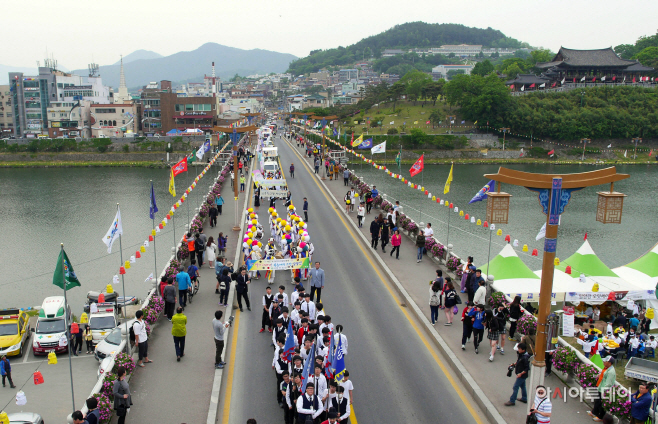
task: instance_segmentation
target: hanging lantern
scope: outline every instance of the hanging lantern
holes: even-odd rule
[[[444,200],[439,200],[440,205],[444,205]]]
[[[480,226],[481,224],[482,226],[482,221],[479,219],[477,219],[476,225]]]
[[[528,245],[526,244],[524,244],[522,248],[523,253],[524,252],[528,252]]]
[[[511,241],[511,237],[510,235],[506,235],[505,237],[505,241],[509,243]],[[503,230],[498,230],[501,231]]]
[[[155,230],[152,230],[152,232],[153,234],[149,236],[149,240],[148,238],[149,241],[154,241]]]
[[[538,256],[538,249],[535,248],[535,250],[534,248],[531,255],[534,256]]]
[[[453,203],[450,203],[449,206],[451,209],[454,207]]]
[[[593,287],[592,288],[592,292],[598,292],[599,290],[599,285],[598,283],[594,283]]]
[[[164,227],[162,223],[161,222],[158,226],[159,229],[163,229],[163,227]]]
[[[57,357],[55,353],[56,352],[49,352],[48,355],[48,363],[49,365],[53,364],[57,364]]]
[[[498,229],[496,233],[497,236],[502,236],[502,230],[500,229]],[[493,228],[492,229],[493,231]]]
[[[135,258],[141,258],[141,254],[139,250],[137,252],[136,250]]]
[[[126,269],[130,269],[131,265],[130,266],[130,261],[128,260],[126,260],[124,264],[124,268]]]
[[[597,207],[596,220],[605,224],[611,223],[620,224],[621,222],[623,206],[623,202],[625,195],[621,193],[612,191],[614,189],[612,184],[610,192],[597,192],[598,196],[598,202]]]
[[[432,201],[436,201],[437,200],[435,196],[432,196]]]
[[[568,274],[572,274],[572,270],[571,266],[568,265],[565,270],[565,273]]]
[[[513,242],[513,247],[518,247],[519,243],[518,239],[515,239]]]
[[[169,214],[167,214],[166,217],[169,221],[171,219],[171,215]]]
[[[469,214],[465,214],[465,220],[469,220],[470,218],[469,219]]]
[[[125,268],[122,266],[121,265],[119,272],[122,275],[126,274]]]
[[[488,221],[484,221],[483,226],[484,228],[488,228],[489,226]]]
[[[460,211],[459,212],[459,216],[464,216],[464,211],[462,210]]]
[[[554,260],[554,264],[555,266],[559,266],[560,265],[560,261],[559,258],[556,257]]]

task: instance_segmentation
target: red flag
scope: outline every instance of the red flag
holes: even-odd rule
[[[554,149],[550,151],[549,150],[548,155],[550,155],[554,154]]]
[[[595,82],[596,81],[596,77],[593,77],[592,82]]]
[[[574,76],[573,81],[575,83],[576,83],[576,79]]]
[[[173,175],[176,176],[181,173],[186,172],[187,172],[187,157],[185,157],[181,160],[175,165],[172,168]]]
[[[424,153],[412,166],[409,172],[410,172],[411,177],[412,177],[423,171],[424,167]]]
[[[649,155],[650,158],[652,155],[652,150],[650,150]]]
[[[584,237],[584,241],[588,240],[587,239],[588,233],[586,232]]]
[[[354,132],[353,130],[351,137],[351,142],[350,144],[351,146],[354,141]]]
[[[636,78],[634,76],[632,82],[635,83],[636,82]]]
[[[556,86],[557,83],[555,81],[551,86],[552,88]]]
[[[535,83],[534,83],[532,84],[531,84],[529,88],[535,88]]]
[[[616,81],[616,76],[613,76],[612,81]]]
[[[430,123],[429,119],[427,122],[426,120],[426,124],[430,124]]]

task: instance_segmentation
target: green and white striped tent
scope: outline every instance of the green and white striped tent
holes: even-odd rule
[[[622,278],[614,272],[601,261],[595,253],[586,239],[579,249],[571,256],[560,263],[555,269],[566,273],[567,266],[571,266],[571,272],[570,277],[574,279],[577,284],[584,285],[578,282],[581,274],[584,274],[587,282],[585,284],[589,287],[582,287],[576,290],[572,287],[570,291],[584,292],[591,292],[594,283],[599,283],[599,291],[613,291],[636,290],[638,288]]]
[[[481,267],[483,278],[490,276],[493,278],[493,288],[505,294],[512,299],[516,294],[521,294],[525,301],[526,298],[531,301],[538,299],[540,284],[540,279],[531,269],[524,264],[510,244],[507,244],[498,255],[493,258],[489,263]]]
[[[628,281],[632,281],[635,286],[645,290],[652,290],[657,288],[658,282],[658,242],[650,251],[634,261],[624,266],[618,267],[613,270],[616,274]],[[651,328],[658,328],[658,299],[646,300],[646,306],[653,308],[656,312],[651,324]]]

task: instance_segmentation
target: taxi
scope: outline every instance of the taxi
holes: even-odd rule
[[[30,334],[29,325],[29,317],[26,312],[16,308],[0,310],[0,355],[14,356],[21,357],[25,350],[25,346]]]

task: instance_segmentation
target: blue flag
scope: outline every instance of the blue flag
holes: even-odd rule
[[[363,141],[357,146],[359,150],[360,149],[368,149],[372,148],[373,143],[373,139],[371,138],[370,138]]]
[[[483,188],[479,190],[477,194],[469,201],[469,204],[479,201],[481,201],[487,198],[487,193],[493,191],[495,186],[495,182],[494,180],[490,180]]]
[[[290,362],[294,353],[295,345],[294,333],[292,326],[292,320],[289,320],[286,341],[283,349],[285,357],[285,361]]]
[[[155,219],[155,214],[156,212],[157,214],[158,210],[156,203],[154,192],[153,183],[151,183],[150,204],[150,213],[149,215],[151,220]]]
[[[334,127],[333,131],[333,135],[335,136],[338,136],[338,133],[336,129]]]
[[[334,356],[335,372],[335,381],[338,383],[342,382],[343,378],[343,373],[346,371],[345,366],[344,353],[342,343],[342,338],[339,338],[339,342]]]
[[[329,334],[330,338],[330,343],[329,350],[324,362],[325,373],[325,377],[329,380],[333,378],[335,367],[333,363],[333,359],[335,347],[335,337],[333,332]]]
[[[309,377],[314,374],[314,367],[315,359],[316,345],[317,344],[313,343],[309,354],[304,365],[304,366],[301,378],[302,382],[302,393],[305,393],[307,384],[310,382]]]

